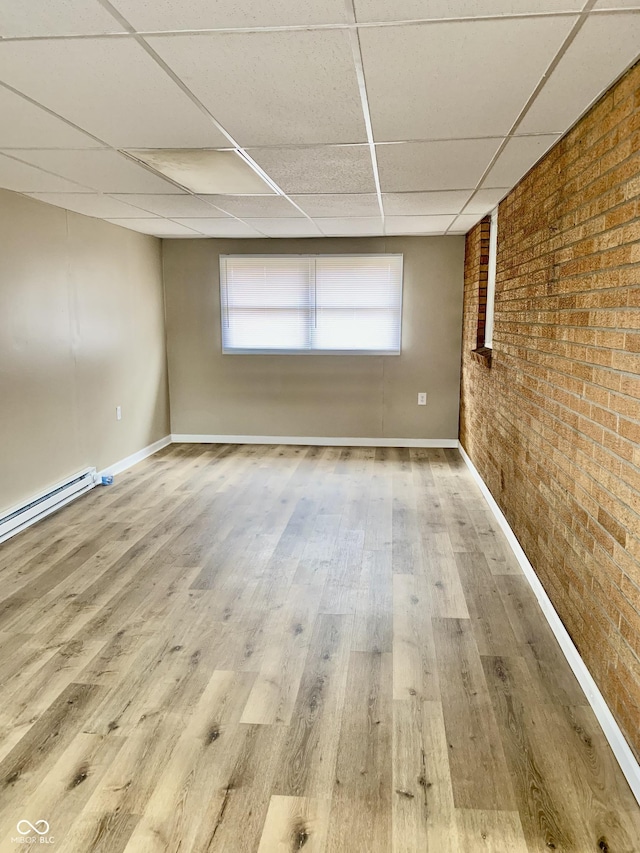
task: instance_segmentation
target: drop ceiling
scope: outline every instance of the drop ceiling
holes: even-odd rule
[[[638,56],[640,41],[640,0],[269,0],[0,0],[0,187],[133,230],[162,237],[297,237],[464,233],[485,215]]]

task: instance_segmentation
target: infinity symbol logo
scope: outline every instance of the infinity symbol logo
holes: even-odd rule
[[[39,835],[42,836],[49,832],[49,823],[45,820],[36,821],[35,825],[27,820],[20,820],[16,827],[18,832],[23,835],[27,835],[31,832],[34,832]]]

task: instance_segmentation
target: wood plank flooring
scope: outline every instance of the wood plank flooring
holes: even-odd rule
[[[50,849],[73,853],[354,853],[549,853],[629,853],[640,850],[640,813],[607,743],[486,505],[455,450],[174,445],[0,546],[0,852],[19,849],[18,821],[49,822]]]

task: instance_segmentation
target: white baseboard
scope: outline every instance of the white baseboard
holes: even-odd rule
[[[115,463],[106,467],[97,474],[98,479],[107,474],[115,475],[124,471],[172,443],[172,437],[167,435],[148,446]]]
[[[528,581],[565,657],[584,692],[591,706],[634,795],[640,805],[640,766],[601,693],[539,579],[503,513],[463,447],[459,445],[460,453],[487,502],[495,518],[506,537],[512,550]]]
[[[428,439],[349,437],[274,436],[246,435],[171,434],[172,443],[252,444],[261,445],[290,445],[346,447],[381,447],[434,448],[458,448],[458,439]]]

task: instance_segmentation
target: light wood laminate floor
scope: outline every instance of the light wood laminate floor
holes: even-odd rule
[[[75,853],[294,853],[418,853],[547,853],[554,851],[628,853],[640,850],[640,813],[606,741],[485,503],[456,450],[174,445],[0,546],[0,851],[16,850],[17,822],[47,820],[55,843],[46,849]]]

